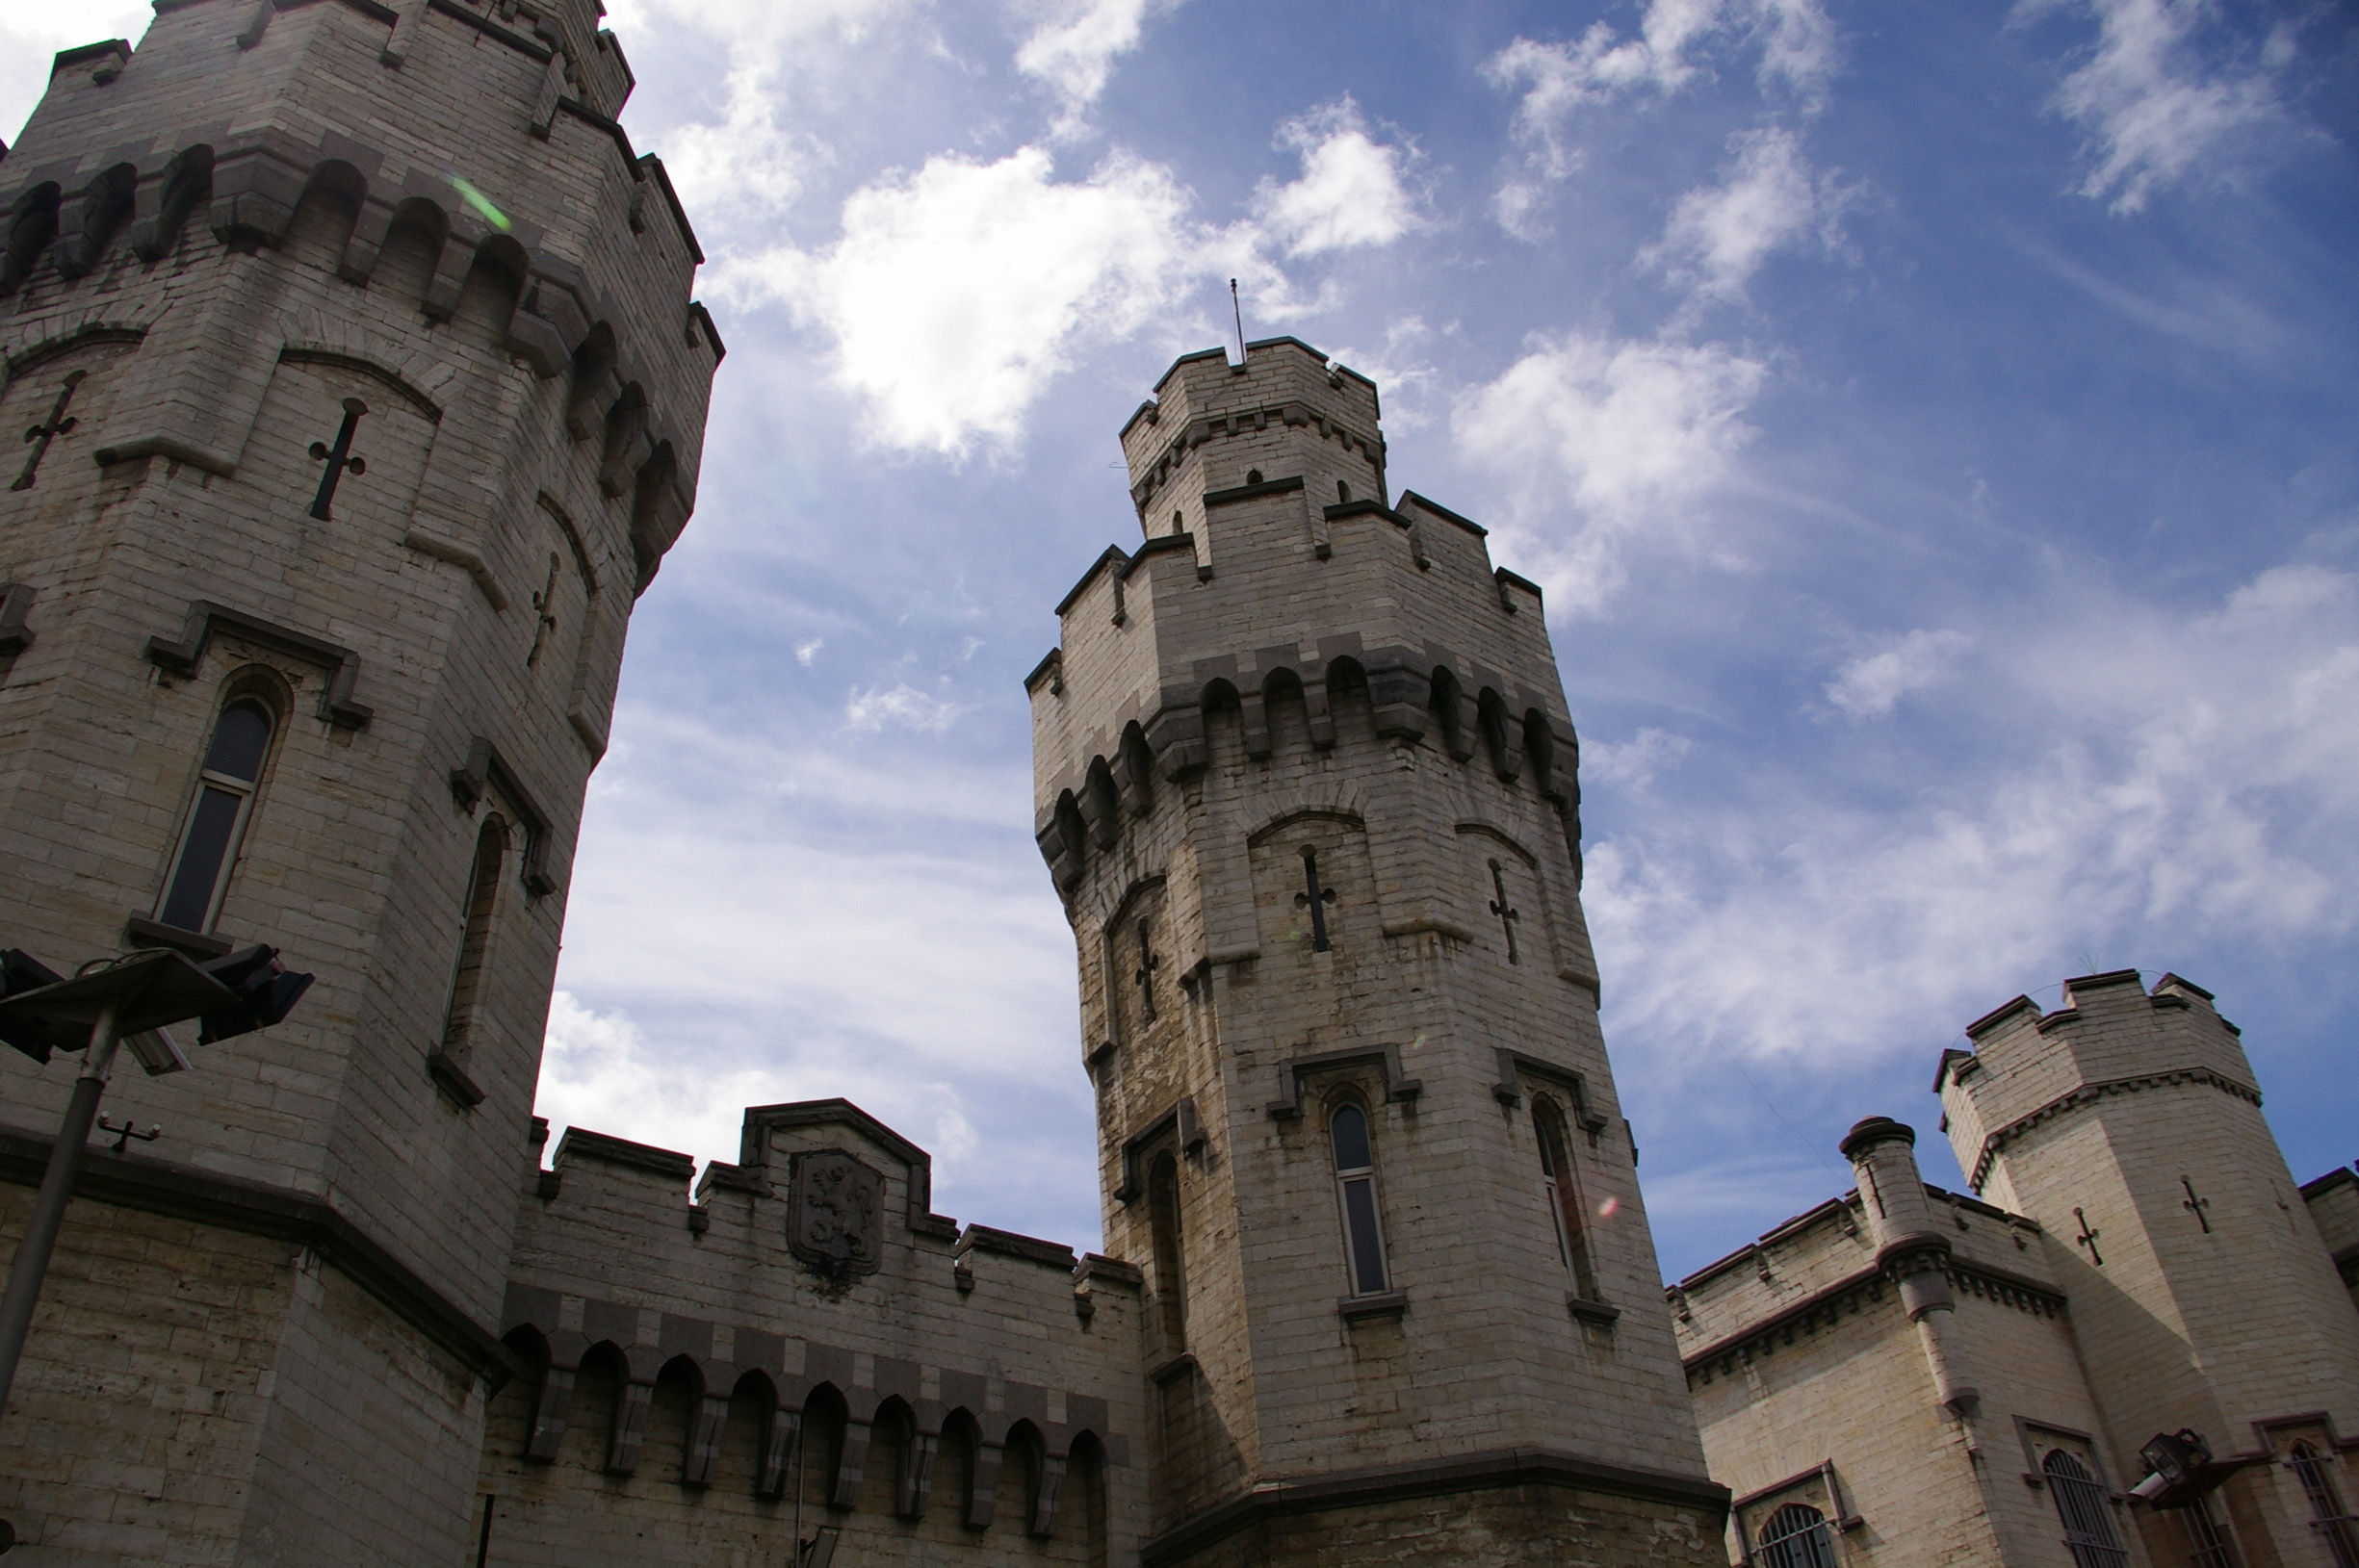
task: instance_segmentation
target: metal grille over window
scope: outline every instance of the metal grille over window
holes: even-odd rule
[[[2238,1562],[2229,1538],[2215,1516],[2208,1497],[2198,1496],[2180,1511],[2189,1531],[2193,1550],[2190,1559],[2196,1568],[2238,1568]]]
[[[1831,1537],[1824,1515],[1817,1508],[1802,1504],[1787,1504],[1774,1511],[1757,1535],[1761,1568],[1835,1568],[1836,1560]]]
[[[2050,1452],[2042,1464],[2076,1568],[2122,1568],[2128,1561],[2128,1554],[2115,1526],[2109,1495],[2084,1463],[2073,1453],[2061,1449]]]
[[[192,931],[206,931],[218,913],[220,894],[249,817],[252,799],[272,729],[272,717],[259,702],[246,700],[233,703],[222,710],[201,768],[199,785],[184,825],[174,867],[157,916],[163,923]]]
[[[2359,1520],[2346,1511],[2330,1471],[2328,1460],[2307,1442],[2297,1442],[2291,1451],[2289,1458],[2311,1507],[2314,1527],[2324,1536],[2337,1568],[2359,1568]]]
[[[1353,1294],[1363,1296],[1383,1294],[1387,1288],[1375,1189],[1371,1144],[1365,1114],[1357,1106],[1347,1104],[1337,1108],[1331,1117],[1331,1137],[1343,1217]]]

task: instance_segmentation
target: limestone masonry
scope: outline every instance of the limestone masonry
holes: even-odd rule
[[[1120,430],[1141,535],[1083,571],[1032,676],[1038,844],[1076,937],[1085,1069],[1096,1091],[1105,1256],[936,1214],[929,1154],[842,1099],[748,1108],[734,1164],[573,1127],[553,1148],[531,1109],[584,788],[603,750],[629,617],[691,512],[719,333],[690,294],[701,252],[662,170],[615,123],[633,76],[594,0],[158,0],[146,38],[68,50],[0,175],[0,429],[26,431],[0,503],[0,939],[60,969],[143,946],[206,959],[265,940],[320,980],[286,1024],[203,1047],[186,1074],[115,1077],[106,1110],[171,1136],[91,1157],[0,1428],[0,1511],[26,1563],[814,1568],[876,1564],[1472,1564],[2359,1568],[2359,1178],[2293,1185],[2234,1029],[2187,980],[2084,976],[2054,1014],[2019,1000],[1972,1026],[1934,1086],[1975,1197],[1925,1186],[1907,1126],[1871,1117],[1844,1142],[1860,1185],[1665,1291],[1598,1017],[1600,984],[1583,913],[1577,746],[1535,585],[1491,563],[1480,526],[1388,480],[1377,387],[1290,337],[1182,357]],[[0,1051],[0,1236],[21,1237],[72,1069]]]

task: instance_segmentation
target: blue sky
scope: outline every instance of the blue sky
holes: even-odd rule
[[[1541,581],[1584,757],[1589,887],[1612,1046],[1666,1272],[1676,1276],[1849,1184],[1834,1140],[1871,1112],[1917,1123],[1929,1177],[1957,1183],[1927,1088],[1937,1053],[1987,1008],[2094,968],[2173,969],[2212,989],[2243,1033],[2297,1179],[2359,1156],[2350,949],[2359,912],[2359,460],[2354,459],[2359,28],[2346,8],[2131,0],[1277,6],[1212,0],[615,0],[610,16],[640,80],[625,124],[666,161],[712,259],[700,285],[732,349],[716,382],[697,514],[635,616],[609,756],[592,782],[541,1092],[546,1115],[726,1158],[743,1103],[844,1093],[934,1149],[944,1211],[1089,1246],[1098,1212],[1069,934],[1032,843],[1024,675],[1056,637],[1051,606],[1106,542],[1136,542],[1114,431],[1174,355],[1222,342],[1235,275],[1252,334],[1298,334],[1383,383],[1392,476],[1491,525],[1495,560]],[[20,120],[48,49],[139,28],[142,8],[0,5],[0,119]]]

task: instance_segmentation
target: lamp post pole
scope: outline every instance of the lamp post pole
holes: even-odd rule
[[[111,999],[103,1004],[92,1025],[88,1048],[23,1238],[19,1242],[4,1296],[0,1296],[0,1410],[5,1408],[38,1298],[86,1150],[87,1142],[119,1045],[118,1004]]]

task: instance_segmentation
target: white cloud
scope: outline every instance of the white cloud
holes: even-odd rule
[[[1584,780],[1620,785],[1632,790],[1643,788],[1667,767],[1672,766],[1693,748],[1690,738],[1649,726],[1623,742],[1585,741],[1580,748],[1580,770]]]
[[[1513,133],[1528,153],[1524,174],[1508,179],[1494,198],[1494,214],[1513,234],[1534,239],[1532,213],[1542,194],[1541,182],[1565,178],[1581,161],[1569,132],[1576,113],[1636,92],[1675,93],[1706,71],[1711,55],[1733,48],[1758,48],[1760,84],[1791,92],[1807,109],[1819,106],[1839,61],[1833,27],[1819,0],[1649,0],[1636,35],[1626,38],[1600,20],[1574,40],[1550,43],[1518,37],[1487,63],[1484,70],[1495,86],[1521,91]]]
[[[1079,128],[1078,115],[1102,93],[1116,59],[1137,48],[1149,13],[1180,3],[1175,0],[1062,0],[1019,47],[1015,62],[1019,70],[1051,87],[1064,100],[1066,115],[1059,131],[1067,134]]]
[[[1592,846],[1585,897],[1604,963],[1638,953],[1617,1000],[1618,1028],[1672,1054],[1664,1072],[1729,1052],[1857,1062],[1914,1049],[2010,992],[2054,980],[2064,955],[2094,954],[2104,964],[2165,966],[2194,944],[2350,932],[2359,915],[2359,578],[2308,566],[2267,572],[2206,614],[2173,614],[2077,588],[2071,617],[2029,610],[2001,636],[1983,637],[1983,678],[1947,700],[1987,713],[2002,729],[1967,761],[1924,782],[1916,812],[1830,801],[1814,779],[1762,786],[1718,814],[1682,800],[1677,818]]]
[[[865,400],[872,417],[866,433],[878,445],[963,458],[979,440],[1010,446],[1020,438],[1024,414],[1048,383],[1085,349],[1128,337],[1167,307],[1202,266],[1188,251],[1188,194],[1163,167],[1117,152],[1080,182],[1059,182],[1047,151],[1028,146],[990,164],[945,154],[912,173],[890,174],[857,191],[843,205],[842,238],[822,252],[776,249],[726,273],[721,285],[748,301],[774,296],[833,340],[834,378]]]
[[[1257,205],[1290,255],[1301,256],[1355,246],[1387,244],[1416,227],[1419,220],[1414,202],[1403,180],[1404,149],[1377,141],[1369,134],[1356,103],[1348,96],[1282,125],[1278,143],[1296,152],[1302,161],[1302,177],[1282,187],[1265,181],[1257,192]]]
[[[967,708],[947,700],[935,698],[903,682],[889,689],[852,690],[845,704],[845,727],[856,732],[878,733],[889,724],[938,735]]]
[[[1688,286],[1698,300],[1739,300],[1753,272],[1770,254],[1810,235],[1831,247],[1848,196],[1829,176],[1813,176],[1793,132],[1777,126],[1734,134],[1728,141],[1732,157],[1720,185],[1690,190],[1675,204],[1661,240],[1641,256],[1642,262],[1660,267],[1673,281]]]
[[[798,0],[794,5],[766,0],[616,0],[607,23],[627,39],[660,35],[701,34],[708,45],[725,51],[726,65],[717,117],[667,127],[657,147],[677,192],[717,255],[757,235],[802,192],[809,172],[830,156],[823,140],[793,123],[793,113],[810,80],[839,59],[842,48],[860,41],[918,0]]]
[[[1903,696],[1936,684],[1950,677],[1957,655],[1969,641],[1962,633],[1947,630],[1917,630],[1911,631],[1891,647],[1849,661],[1825,689],[1829,702],[1855,719],[1888,715]]]
[[[2099,20],[2099,39],[2086,62],[2065,78],[2055,98],[2055,107],[2091,131],[2091,167],[2079,189],[2082,194],[2110,201],[2111,211],[2125,215],[2142,210],[2153,193],[2216,166],[2222,146],[2237,131],[2275,118],[2280,113],[2274,71],[2293,57],[2292,33],[2283,27],[2269,35],[2257,64],[2242,61],[2207,70],[2191,44],[2194,33],[2214,13],[2207,0],[2077,0]],[[2018,9],[2022,14],[2054,9],[2071,0],[2036,0]]]
[[[1462,397],[1452,417],[1456,439],[1466,459],[1500,474],[1550,567],[1546,573],[1552,607],[1594,611],[1621,584],[1621,553],[1641,532],[1692,541],[1702,525],[1691,503],[1725,480],[1753,430],[1741,417],[1766,378],[1766,366],[1716,345],[1601,340],[1570,332],[1558,339],[1539,338],[1499,378]],[[1568,499],[1577,516],[1564,517],[1559,508]]]
[[[814,637],[798,643],[794,646],[793,652],[798,664],[807,669],[814,667],[817,655],[824,646],[824,638]]]

